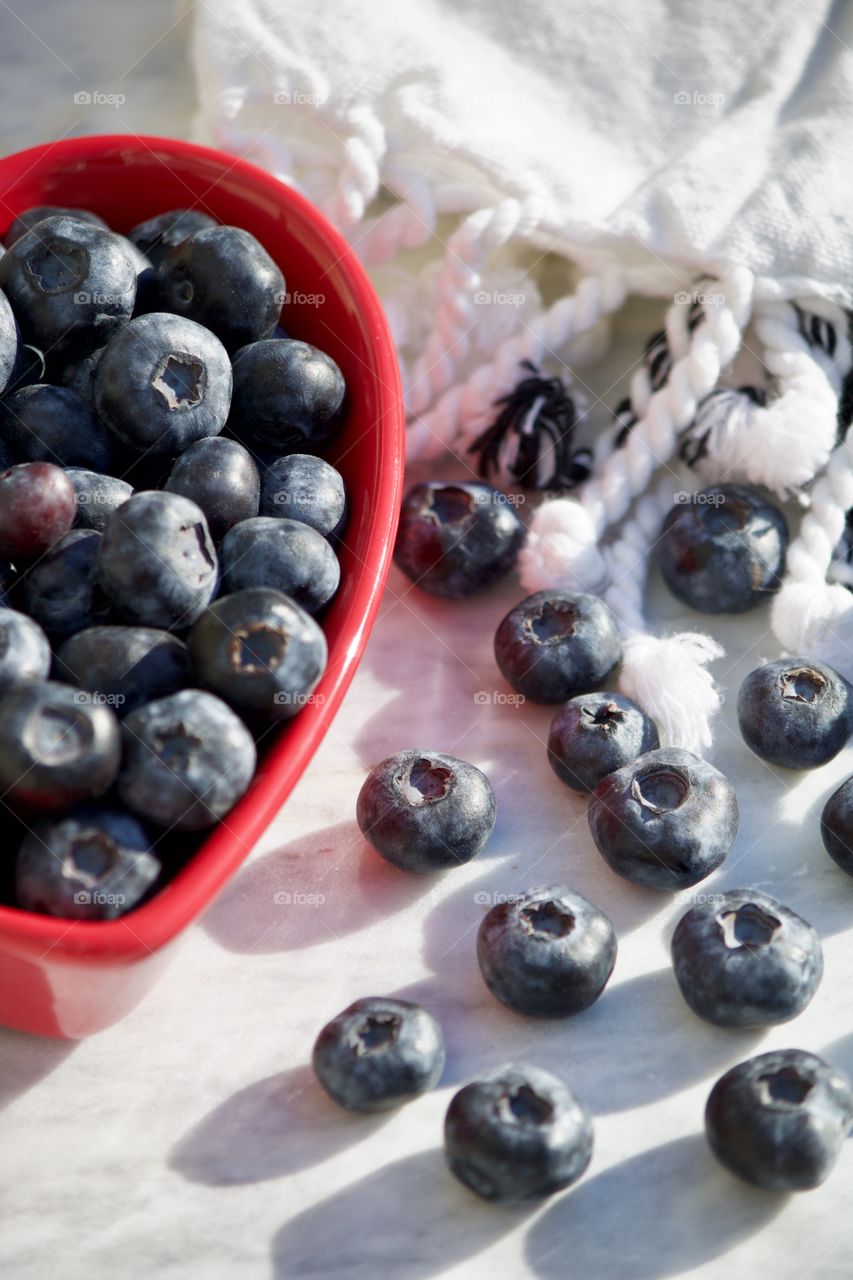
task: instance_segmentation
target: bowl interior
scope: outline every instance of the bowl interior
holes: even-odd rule
[[[309,203],[268,174],[229,154],[172,140],[118,136],[75,139],[35,148],[0,161],[0,226],[4,232],[17,214],[36,203],[90,207],[119,232],[152,215],[174,208],[201,208],[221,222],[244,227],[259,239],[284,272],[288,296],[281,317],[289,332],[326,350],[339,364],[347,382],[349,406],[344,432],[325,456],[342,471],[348,492],[349,521],[340,552],[343,584],[322,621],[329,644],[329,666],[311,702],[287,725],[274,731],[250,790],[235,809],[209,835],[183,869],[146,905],[113,922],[67,922],[0,906],[0,937],[27,947],[59,946],[66,952],[106,951],[118,955],[161,946],[199,912],[235,869],[294,786],[329,725],[351,679],[364,646],[387,573],[396,526],[403,462],[403,413],[398,369],[384,314],[363,269],[346,243]]]

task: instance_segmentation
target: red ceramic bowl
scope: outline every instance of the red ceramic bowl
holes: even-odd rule
[[[293,300],[282,315],[289,330],[331,354],[343,371],[351,398],[345,430],[328,457],[344,474],[350,503],[348,526],[341,550],[342,586],[323,622],[329,645],[329,664],[313,702],[276,735],[247,794],[170,883],[144,906],[113,922],[73,922],[0,906],[0,1023],[33,1032],[77,1039],[111,1025],[133,1007],[153,984],[186,926],[205,909],[245,857],[299,779],[330,724],[355,671],[377,609],[390,561],[399,506],[404,456],[404,423],[398,366],[384,314],[366,274],[345,241],[307,201],[268,174],[235,156],[183,142],[153,137],[98,136],[46,144],[0,160],[0,227],[4,232],[18,213],[36,204],[90,207],[120,232],[157,213],[182,206],[205,209],[219,221],[244,227],[258,238],[282,268]],[[321,305],[297,302],[300,295],[324,295]]]

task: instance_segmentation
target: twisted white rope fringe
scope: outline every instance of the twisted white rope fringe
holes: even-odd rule
[[[652,553],[660,534],[664,518],[672,509],[677,484],[671,473],[664,475],[655,488],[635,501],[630,518],[621,526],[618,537],[604,549],[611,584],[602,595],[619,620],[624,634],[624,654],[617,685],[657,722],[663,744],[680,747],[698,754],[707,749],[712,741],[711,724],[721,705],[721,695],[707,667],[710,662],[724,655],[721,647],[707,635],[692,631],[660,637],[645,633],[643,598]]]
[[[428,412],[414,419],[407,432],[409,458],[431,458],[472,438],[483,426],[497,399],[511,390],[518,380],[521,362],[527,359],[537,364],[547,355],[563,350],[577,338],[590,333],[603,318],[618,310],[625,300],[628,287],[622,272],[609,271],[602,275],[583,278],[573,295],[567,295],[533,317],[523,329],[500,344],[493,360],[479,366],[461,383],[447,388]]]
[[[608,528],[624,516],[632,501],[645,490],[655,469],[672,458],[680,433],[694,419],[699,401],[715,389],[721,372],[736,355],[751,312],[755,276],[741,266],[730,271],[704,297],[705,318],[688,338],[687,327],[690,304],[679,300],[668,309],[666,331],[674,362],[667,381],[649,397],[645,410],[632,429],[624,447],[613,452],[574,499],[560,499],[542,505],[535,514],[520,564],[522,582],[530,592],[552,586],[599,590],[607,583],[608,570],[597,544]],[[638,380],[638,404],[642,401],[645,383]]]
[[[840,584],[826,581],[834,550],[844,531],[846,512],[853,507],[853,431],[848,430],[843,443],[833,450],[826,468],[813,487],[810,507],[803,517],[798,534],[788,548],[785,580],[773,603],[771,615],[773,629],[780,643],[789,653],[822,658],[849,677],[853,675],[853,594]]]

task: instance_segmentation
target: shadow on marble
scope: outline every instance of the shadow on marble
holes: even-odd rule
[[[391,995],[421,1003],[438,1017],[445,1035],[448,1062],[441,1084],[458,1085],[506,1061],[529,1061],[566,1079],[593,1114],[611,1114],[647,1105],[720,1073],[758,1050],[764,1030],[730,1031],[704,1024],[685,1005],[669,968],[613,984],[589,1010],[568,1019],[529,1019],[501,1006],[486,990],[474,957],[467,963],[454,963],[451,970],[396,989]],[[648,1043],[650,1036],[653,1043],[671,1046],[664,1055],[626,1061],[625,1046]]]
[[[526,1256],[532,1274],[544,1280],[564,1280],[567,1275],[605,1280],[657,1280],[682,1274],[725,1255],[733,1246],[765,1227],[783,1208],[788,1197],[760,1191],[734,1179],[716,1164],[702,1135],[696,1134],[671,1141],[586,1178],[542,1214],[527,1233]]]
[[[364,840],[354,820],[315,831],[251,861],[229,884],[200,922],[205,931],[224,948],[233,952],[263,954],[310,947],[359,930],[381,918],[387,918],[408,907],[430,890],[432,878],[405,875],[382,860]]]
[[[350,1277],[391,1277],[395,1280],[427,1280],[485,1250],[524,1223],[534,1209],[498,1207],[485,1204],[460,1186],[445,1167],[442,1151],[438,1148],[388,1163],[287,1222],[271,1241],[274,1280],[300,1280],[308,1275],[340,1280]]]
[[[388,1115],[358,1116],[337,1107],[322,1091],[308,1064],[260,1080],[232,1095],[201,1120],[172,1149],[168,1162],[170,1168],[192,1182],[213,1186],[245,1185],[282,1177],[318,1164],[371,1135],[386,1122]]]
[[[836,1039],[819,1050],[819,1055],[832,1065],[841,1069],[853,1080],[853,1033]],[[852,1128],[850,1136],[853,1136]]]
[[[77,1042],[36,1036],[6,1028],[0,1028],[0,1111],[58,1068],[76,1047]]]

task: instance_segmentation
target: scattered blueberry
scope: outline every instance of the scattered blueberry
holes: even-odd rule
[[[850,777],[831,795],[824,807],[821,817],[821,835],[826,850],[840,868],[853,876],[853,777]]]
[[[422,875],[467,863],[481,851],[492,832],[496,816],[495,795],[485,774],[469,763],[439,752],[408,750],[392,756],[373,768],[362,786],[357,800],[357,819],[361,832],[383,858],[403,870]]]
[[[93,530],[76,529],[66,534],[23,575],[19,588],[21,600],[28,614],[37,621],[54,643],[60,642],[76,632],[108,618],[110,606],[98,583],[98,554],[101,535]]]
[[[345,384],[340,370],[332,358],[310,344],[292,339],[267,339],[244,346],[233,356],[234,386],[229,429],[248,446],[270,446],[282,452],[300,449],[316,449],[328,443],[339,431],[343,423]]]
[[[84,468],[68,467],[65,472],[75,488],[77,500],[76,516],[74,523],[76,528],[89,529],[102,532],[110,515],[133,494],[133,487],[124,480],[111,475],[101,474]]]
[[[135,450],[169,454],[181,452],[198,439],[219,434],[225,424],[231,399],[232,377],[228,355],[216,336],[187,318],[155,312],[132,319],[108,345],[98,361],[94,381],[95,403],[98,415],[117,438]]]
[[[652,720],[627,696],[614,692],[593,692],[575,696],[557,711],[551,723],[548,746],[548,757],[554,771],[565,784],[580,792],[591,792],[604,777],[660,745],[657,728]]]
[[[110,708],[93,700],[90,694],[51,680],[20,684],[5,692],[0,726],[0,791],[14,808],[27,812],[63,812],[81,801],[103,795],[117,777],[121,753],[119,724]]]
[[[761,1188],[776,1191],[810,1190],[824,1182],[834,1167],[853,1120],[853,1088],[845,1075],[816,1055],[794,1049],[766,1052],[734,1066],[717,1081],[708,1098],[705,1113],[706,1135],[713,1154],[733,1174]]]
[[[161,827],[182,830],[199,830],[210,826],[227,814],[248,788],[255,770],[256,748],[249,731],[229,707],[217,697],[196,689],[186,689],[144,705],[126,715],[121,725],[124,757],[118,781],[119,796],[130,809]]]
[[[343,480],[339,472],[324,460],[313,455],[295,453],[277,458],[264,472],[261,479],[260,516],[286,518],[301,521],[315,529],[325,537],[334,540],[341,534],[346,518],[346,495]]]
[[[132,315],[136,291],[136,269],[121,237],[101,227],[65,215],[45,219],[18,238],[0,261],[0,285],[8,297],[26,341],[45,351],[86,351],[104,345]]]
[[[220,552],[224,588],[232,592],[254,587],[270,587],[287,595],[308,612],[314,615],[327,604],[337,591],[340,580],[340,566],[336,555],[329,542],[313,528],[296,520],[257,517],[243,521],[231,528],[222,541]]]
[[[47,218],[66,217],[108,230],[107,224],[101,217],[89,210],[59,206],[44,205],[32,207],[18,214],[9,228],[4,238],[6,246],[10,247],[22,236]]]
[[[588,813],[589,826],[595,843],[610,868],[624,878],[647,887],[672,892],[695,884],[721,865],[733,845],[738,825],[738,807],[733,789],[723,775],[709,763],[681,749],[665,748],[649,752],[605,777],[592,792]]]
[[[133,816],[116,809],[91,805],[79,809],[55,821],[38,823],[25,838],[19,851],[16,867],[16,897],[19,905],[28,910],[74,919],[105,920],[117,918],[136,906],[157,881],[162,869],[144,829]]]
[[[504,1066],[456,1092],[446,1113],[444,1138],[446,1158],[451,1171],[466,1187],[485,1200],[508,1203],[542,1199],[575,1183],[587,1168],[592,1154],[593,1132],[590,1117],[565,1084],[552,1074],[530,1066]]]
[[[325,1025],[315,1041],[312,1058],[315,1075],[329,1096],[344,1109],[364,1113],[380,1112],[400,1105],[432,1089],[441,1077],[445,1062],[444,1042],[439,1024],[425,1008],[408,1001],[390,998],[361,998]]]
[[[196,504],[176,494],[151,491],[135,494],[108,517],[101,538],[98,565],[99,579],[106,594],[120,612],[131,622],[166,629],[188,628],[202,612],[215,594],[218,578],[217,558],[204,515]]]
[[[594,595],[547,590],[529,596],[512,609],[500,623],[495,636],[494,648],[497,664],[505,679],[526,698],[539,703],[558,703],[591,690],[605,679],[622,658],[622,644],[615,616],[604,602]]]
[[[71,529],[76,513],[76,495],[74,487],[66,472],[55,464],[46,462],[31,462],[13,466],[0,474],[0,554],[16,563],[35,560]]]
[[[701,491],[691,502],[676,506],[665,519],[658,548],[663,579],[674,596],[687,606],[706,613],[741,613],[762,604],[779,587],[784,567],[788,538],[787,524],[783,513],[754,490],[740,485],[720,485]]]
[[[264,337],[277,322],[284,300],[285,282],[280,269],[256,238],[242,228],[215,225],[195,231],[170,250],[159,266],[159,283],[164,306],[170,311],[202,324],[217,336],[231,353]]]
[[[752,671],[742,683],[737,700],[738,722],[745,742],[755,754],[772,764],[794,769],[811,769],[828,762],[845,746],[853,730],[853,692],[847,681],[833,669],[819,662],[803,658],[791,657],[773,661]]]
[[[15,685],[33,680],[40,681],[46,680],[50,670],[51,660],[50,645],[41,627],[35,621],[24,614],[10,608],[0,606],[0,694],[4,694]]]
[[[695,906],[680,919],[671,942],[675,976],[688,1006],[700,1017],[721,1027],[752,1027],[775,1025],[793,1019],[811,1000],[821,980],[823,969],[822,951],[818,934],[805,920],[771,896],[757,890],[731,890]]]
[[[327,663],[326,637],[312,617],[280,592],[266,588],[252,588],[218,598],[198,619],[188,637],[189,653],[199,682],[245,714],[269,721],[291,719],[309,702]]]
[[[477,942],[477,956],[484,981],[495,998],[518,1013],[534,1017],[561,1017],[575,1014],[589,1007],[601,994],[614,968],[618,943],[610,920],[595,905],[561,885],[526,891],[492,907],[481,922]]]
[[[211,535],[217,544],[233,526],[257,516],[260,496],[260,478],[257,466],[250,453],[236,441],[218,436],[197,440],[185,450],[174,463],[163,488],[195,501],[207,518]]]
[[[89,406],[70,388],[41,384],[27,385],[4,400],[2,412],[3,436],[17,461],[49,461],[65,467],[80,467],[100,472],[109,471],[113,462],[113,442],[111,436]]]
[[[128,232],[128,237],[157,269],[171,250],[197,231],[216,226],[216,220],[201,209],[176,209],[159,214],[136,225]]]
[[[486,484],[463,482],[452,484],[426,482],[411,486],[403,501],[394,557],[398,567],[421,589],[433,595],[460,599],[492,584],[514,567],[526,530],[515,510],[500,491]]]
[[[114,708],[120,717],[144,704],[178,691],[191,683],[188,653],[185,643],[169,632],[153,628],[110,625],[89,627],[79,631],[64,642],[56,653],[56,677],[81,689],[89,691]]]

